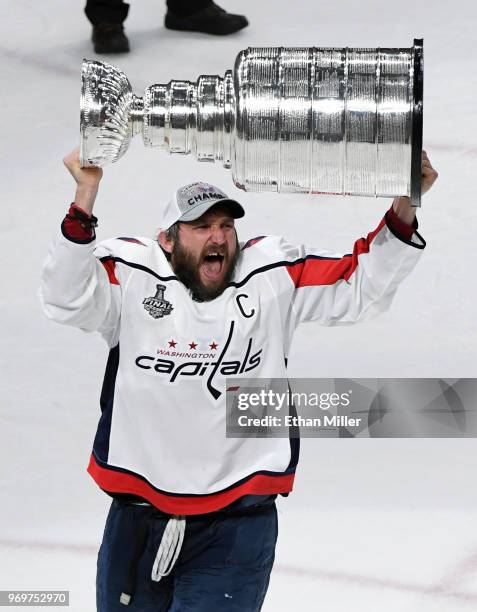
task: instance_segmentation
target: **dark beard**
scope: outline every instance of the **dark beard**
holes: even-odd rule
[[[200,263],[192,260],[189,253],[182,245],[179,240],[176,240],[171,256],[171,262],[176,276],[190,291],[193,299],[201,302],[213,300],[222,294],[232,279],[238,261],[240,256],[240,250],[237,242],[235,251],[228,264],[224,260],[224,265],[229,265],[222,281],[219,285],[207,287],[201,282],[198,270]]]

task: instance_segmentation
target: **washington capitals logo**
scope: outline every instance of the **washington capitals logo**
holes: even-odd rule
[[[169,383],[174,384],[184,380],[190,381],[193,376],[202,379],[208,391],[216,401],[222,396],[221,385],[216,385],[215,376],[221,377],[246,375],[260,366],[263,348],[257,349],[253,342],[253,337],[249,338],[244,352],[233,357],[227,358],[227,354],[232,343],[234,332],[235,322],[231,321],[227,338],[218,344],[214,341],[209,344],[210,351],[197,353],[198,345],[195,341],[188,343],[189,351],[184,352],[175,350],[177,342],[173,339],[168,341],[169,347],[174,350],[162,349],[155,354],[139,354],[135,360],[135,364],[140,369],[166,377]]]
[[[156,287],[157,291],[155,296],[146,298],[143,300],[143,304],[146,311],[155,319],[161,318],[165,316],[170,314],[173,309],[172,304],[164,298],[164,294],[166,287],[163,285],[158,284]]]

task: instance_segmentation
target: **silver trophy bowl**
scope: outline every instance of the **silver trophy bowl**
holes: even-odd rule
[[[175,80],[146,87],[142,97],[134,95],[130,82],[122,72],[106,63],[84,59],[82,68],[80,157],[82,166],[102,166],[123,156],[133,135],[141,133],[145,146],[162,148],[170,153],[194,154],[199,161],[218,161],[231,170],[235,186],[248,191],[298,192],[385,197],[410,196],[413,206],[420,206],[423,93],[423,40],[415,40],[412,48],[249,48],[238,54],[233,71],[227,71],[224,76],[200,76],[196,83]]]

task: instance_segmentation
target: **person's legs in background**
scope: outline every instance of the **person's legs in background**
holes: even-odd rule
[[[165,18],[165,27],[172,30],[191,31],[195,31],[217,35],[225,35],[234,33],[242,29],[248,25],[248,21],[245,16],[228,13],[217,5],[211,0],[167,0],[167,12]]]
[[[228,13],[217,5],[211,0],[166,0],[167,10],[164,22],[166,28],[173,30],[194,31],[217,35],[224,35],[231,34],[240,30],[247,26],[248,22],[245,16]],[[92,39],[96,53],[124,53],[129,51],[129,42],[122,25],[128,15],[129,5],[122,0],[87,0],[85,11],[87,17],[93,27]]]
[[[124,53],[129,51],[129,42],[124,32],[123,23],[128,15],[129,5],[121,0],[87,0],[85,11],[87,17],[93,27],[92,39],[96,53]]]

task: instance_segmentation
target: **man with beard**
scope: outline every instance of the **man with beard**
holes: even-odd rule
[[[209,301],[218,297],[231,281],[240,252],[233,219],[243,217],[244,211],[240,204],[230,199],[216,187],[203,183],[194,183],[178,190],[174,195],[165,212],[162,224],[166,229],[159,232],[158,241],[173,269],[176,276],[189,290],[193,299],[199,301]]]
[[[101,396],[101,414],[88,470],[100,488],[113,497],[98,558],[97,603],[98,612],[135,611],[255,612],[261,609],[272,568],[277,534],[276,497],[291,492],[298,458],[298,439],[244,437],[237,439],[225,437],[225,377],[285,379],[288,354],[295,327],[306,320],[328,325],[352,323],[388,308],[398,286],[415,265],[425,245],[408,198],[396,198],[375,231],[356,241],[352,253],[343,256],[304,246],[294,246],[277,236],[263,236],[239,244],[233,222],[244,215],[243,207],[214,186],[200,182],[179,188],[164,210],[157,239],[122,237],[95,244],[93,207],[102,173],[98,168],[81,169],[76,150],[63,160],[78,185],[75,199],[52,246],[44,268],[40,295],[46,315],[61,323],[101,333],[110,349]],[[437,176],[423,152],[422,192],[429,190]]]

